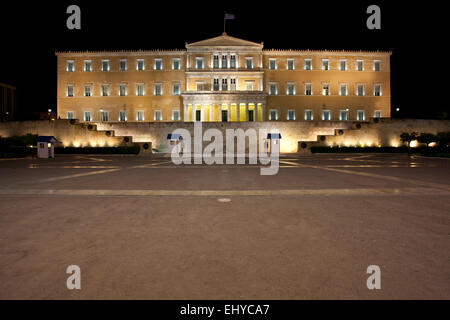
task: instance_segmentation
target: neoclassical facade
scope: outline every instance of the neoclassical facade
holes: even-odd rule
[[[57,52],[58,66],[58,118],[72,118],[87,122],[152,121],[224,121],[228,122],[251,121],[366,121],[373,117],[390,117],[390,52],[307,50],[263,50],[263,43],[257,43],[232,37],[224,33],[217,37],[187,44],[185,50],[164,50]]]

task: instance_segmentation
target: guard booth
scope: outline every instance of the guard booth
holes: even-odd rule
[[[39,136],[37,139],[37,157],[40,158],[54,158],[54,148],[55,144],[60,143],[54,136]]]
[[[269,133],[268,132],[267,137],[265,144],[265,148],[267,151],[269,155],[270,153],[271,155],[272,151],[277,151],[279,155],[280,151],[280,142],[281,138],[282,138],[280,133]]]
[[[179,134],[168,134],[167,138],[168,142],[168,151],[170,154],[175,147],[178,154],[181,150],[182,146],[182,141],[183,139],[181,135]]]

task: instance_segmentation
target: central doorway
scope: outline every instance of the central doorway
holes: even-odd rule
[[[227,122],[228,118],[228,110],[222,110],[222,122]]]
[[[248,113],[248,121],[250,122],[254,122],[254,110],[249,110]]]

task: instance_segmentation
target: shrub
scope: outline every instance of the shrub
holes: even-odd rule
[[[75,147],[55,147],[55,154],[138,154],[140,150],[140,146],[122,146],[118,147],[83,147],[79,148]]]
[[[430,143],[438,141],[437,140],[437,136],[431,133],[421,133],[417,138],[418,142],[423,143],[425,143],[427,146],[428,147]]]

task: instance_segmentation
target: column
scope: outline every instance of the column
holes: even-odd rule
[[[184,111],[183,116],[184,122],[187,122],[188,120],[188,116],[187,107],[185,103],[184,106]]]
[[[209,121],[212,122],[213,120],[213,104],[210,104],[209,108],[210,116]]]
[[[201,121],[204,122],[204,104],[202,104],[201,107]]]
[[[222,116],[222,106],[223,105],[219,104],[219,111],[218,109],[219,113],[219,121],[222,122],[223,121]]]
[[[256,101],[254,104],[254,122],[257,122],[258,120],[258,104]]]
[[[236,103],[236,121],[239,122],[240,120],[240,108],[239,103]]]
[[[196,115],[195,104],[192,104],[192,122],[195,122],[196,120]]]

